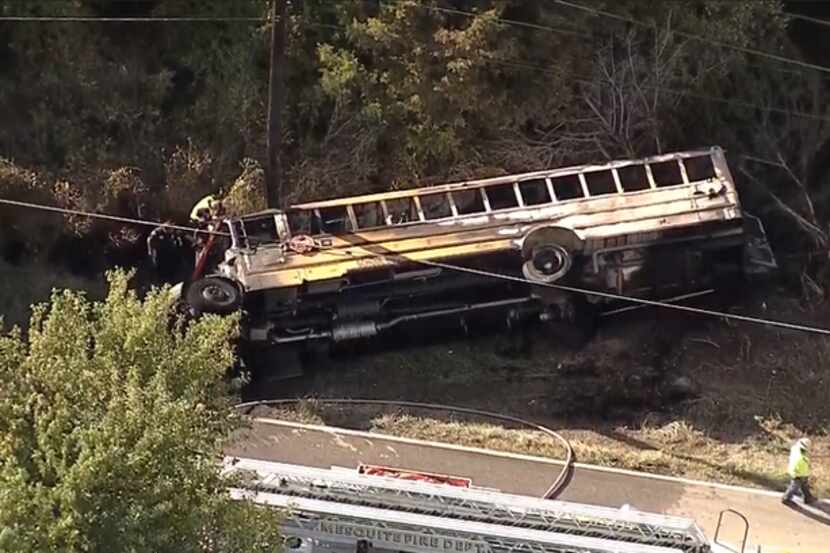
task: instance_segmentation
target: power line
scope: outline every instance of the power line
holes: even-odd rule
[[[544,25],[528,22],[498,17],[494,17],[494,20],[501,24],[525,28],[557,34],[564,34],[582,37],[590,37],[591,34],[568,29],[560,29]],[[416,7],[426,10],[457,15],[462,15],[468,17],[479,17],[483,14],[454,8],[447,8],[422,4],[416,4]]]
[[[192,16],[172,17],[159,17],[155,16],[139,17],[105,17],[83,16],[0,16],[0,21],[19,22],[114,22],[133,23],[156,22],[265,22],[269,20],[265,17],[250,17],[212,16],[196,17]]]
[[[645,85],[640,88],[655,91],[662,91],[673,95],[684,96],[734,106],[808,119],[826,122],[830,122],[830,117],[801,111],[794,111],[783,108],[762,105],[738,99],[731,99],[715,96],[650,85]],[[545,67],[527,63],[519,60],[508,60],[490,57],[484,58],[493,63],[539,71],[547,74],[556,75],[564,74],[572,76],[576,82],[592,86],[599,85],[585,76],[576,75],[571,71],[556,65]],[[503,18],[494,18],[500,23],[554,33],[574,34],[580,36],[591,36],[544,25]],[[422,4],[415,4],[416,7],[427,10],[462,15],[469,17],[477,17],[482,15],[474,12],[452,8],[444,8]],[[674,31],[682,35],[685,33]],[[645,23],[641,25],[652,26]],[[829,73],[830,68],[825,68]]]
[[[439,262],[423,260],[411,260],[404,257],[402,259],[429,266],[492,278],[555,289],[585,295],[651,306],[678,310],[698,314],[782,328],[824,335],[830,335],[830,329],[754,317],[734,314],[641,298],[630,297],[612,293],[592,290],[566,285],[537,282],[525,278]],[[383,255],[370,252],[378,257]]]
[[[830,26],[830,20],[818,18],[810,16],[788,12],[783,12],[783,16],[784,15],[792,19],[802,20],[814,23],[825,26]]]
[[[31,16],[0,16],[0,22],[6,21],[11,22],[88,22],[92,23],[99,22],[141,23],[154,22],[167,22],[171,23],[180,22],[254,22],[266,23],[270,19],[266,17],[231,17],[227,16],[221,17],[195,17],[191,16],[173,17],[102,17],[80,16],[53,16],[49,17]],[[303,26],[310,27],[327,28],[344,30],[345,27],[337,25],[304,21]]]
[[[562,29],[535,23],[495,17],[495,21],[505,25],[514,26],[556,34],[563,34],[593,39],[597,38],[614,36],[610,34],[599,34],[576,27],[580,30]],[[460,15],[473,18],[481,16],[483,14],[454,8],[444,8],[416,3],[416,7],[427,10]],[[801,71],[790,69],[778,68],[772,70],[790,75],[804,75]],[[745,62],[748,67],[762,68],[763,66],[756,64]],[[824,82],[830,80],[830,76],[822,76],[820,77]],[[830,25],[830,21],[823,22]],[[367,3],[371,0],[362,0]],[[795,17],[795,14],[786,14]]]
[[[195,227],[191,227],[142,219],[110,215],[80,210],[71,209],[6,199],[0,199],[0,204],[39,210],[68,215],[91,218],[144,226],[151,226],[155,228],[162,227],[188,232],[192,232],[222,236],[229,236],[229,233],[200,229]]]
[[[645,305],[746,322],[830,336],[830,329],[734,314],[646,299],[558,284],[536,282],[525,278],[439,262],[424,260],[414,260],[396,254],[399,259],[424,265],[491,278],[522,283],[528,285],[545,287],[580,294]],[[169,228],[183,231],[228,236],[228,233],[197,229],[197,228],[146,220],[57,207],[5,199],[0,199],[0,204],[78,216],[82,216],[138,225]],[[384,257],[384,255],[364,249],[364,252],[377,257]],[[343,252],[341,256],[356,257],[350,252]],[[330,253],[336,253],[331,250],[326,250]]]
[[[260,22],[268,21],[266,17],[110,17],[62,16],[49,17],[28,16],[0,16],[0,21],[42,21],[121,22],[217,22],[225,21]],[[646,86],[642,89],[661,91],[671,94],[690,97],[724,104],[821,121],[830,122],[830,118],[823,116],[800,111],[793,111],[781,108],[760,105],[738,99],[731,99],[662,87]],[[495,18],[500,23],[554,33],[560,33],[581,36],[591,36],[576,32],[523,21],[501,18]],[[600,10],[560,0],[551,0],[564,5],[589,11],[652,28],[650,24]],[[548,69],[514,60],[500,60],[493,58],[487,58],[490,62],[537,70],[552,74],[556,71],[566,71],[558,68]],[[415,3],[415,7],[427,10],[476,17],[482,14],[453,8],[445,8]],[[672,32],[698,40],[706,40],[724,47],[747,51],[742,47],[721,43],[679,31]],[[305,22],[306,26],[345,30],[347,28],[339,25]],[[830,68],[777,57],[773,59],[788,60],[798,64],[821,69],[830,72]],[[578,77],[573,80],[594,86],[598,84],[584,77]],[[755,50],[763,55],[767,53]]]
[[[814,64],[756,49],[732,44],[715,39],[679,30],[670,31],[684,37],[724,48],[736,50],[744,53],[798,66],[830,74],[830,67]],[[600,16],[637,25],[648,28],[656,29],[656,25],[630,17],[564,0],[550,0],[554,3]]]
[[[640,85],[643,90],[661,91],[670,94],[689,97],[718,103],[773,113],[826,122],[830,123],[830,117],[801,111],[794,111],[783,108],[762,105],[739,99],[731,99],[710,95],[651,85]],[[489,57],[485,59],[494,63],[512,67],[537,71],[547,74],[560,76],[563,74],[572,78],[576,82],[589,86],[600,86],[600,84],[584,76],[578,75],[566,68],[555,65],[545,67],[527,63],[517,60],[512,60]]]

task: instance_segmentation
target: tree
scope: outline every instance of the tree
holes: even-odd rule
[[[17,329],[0,337],[0,551],[7,552],[229,552],[274,551],[278,541],[276,513],[231,500],[217,465],[223,444],[240,420],[234,415],[225,374],[234,359],[231,344],[237,324],[233,318],[207,317],[188,324],[172,314],[168,289],[154,290],[142,302],[128,287],[128,274],[115,272],[108,275],[110,289],[105,301],[92,302],[74,291],[54,292],[50,303],[34,307],[27,338]]]
[[[752,114],[752,133],[743,133],[736,142],[740,157],[739,170],[771,218],[777,216],[774,239],[783,249],[799,252],[805,261],[797,265],[802,291],[807,299],[825,299],[830,281],[830,205],[827,183],[830,176],[830,111],[826,77],[818,73],[796,72],[783,74],[765,65],[752,71],[742,71],[739,78],[753,85],[753,102],[768,109]]]

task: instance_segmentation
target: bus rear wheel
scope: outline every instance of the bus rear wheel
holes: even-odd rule
[[[219,277],[205,277],[192,283],[187,290],[187,301],[198,313],[229,314],[238,310],[242,304],[242,293],[235,283]]]

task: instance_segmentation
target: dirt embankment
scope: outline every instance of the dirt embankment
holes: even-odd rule
[[[552,337],[533,332],[530,350],[518,351],[514,340],[498,336],[319,362],[307,378],[252,391],[263,397],[343,397],[409,400],[474,407],[527,418],[561,429],[573,444],[579,461],[781,490],[786,482],[785,471],[789,444],[805,433],[815,440],[813,456],[816,489],[823,494],[830,494],[830,370],[830,338],[655,310],[644,310],[605,322],[595,339],[580,352],[558,347]],[[369,408],[347,409],[325,407],[306,401],[300,412],[281,412],[276,415],[395,434],[540,455],[560,456],[561,449],[538,433],[495,425],[492,421],[439,417],[432,413]],[[824,313],[801,309],[793,299],[769,299],[734,311],[828,327]]]

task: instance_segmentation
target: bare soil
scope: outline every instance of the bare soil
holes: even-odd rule
[[[572,443],[580,462],[781,490],[786,484],[785,472],[789,445],[804,434],[813,438],[814,485],[820,494],[830,494],[830,370],[830,339],[824,336],[649,309],[606,320],[595,338],[579,352],[558,346],[553,338],[535,331],[521,340],[501,335],[336,359],[320,359],[312,373],[303,379],[261,386],[253,393],[273,397],[398,399],[477,408],[522,417],[561,431]],[[330,408],[312,401],[303,403],[300,412],[281,410],[278,416],[400,435],[554,457],[562,456],[562,448],[539,433],[443,413],[373,408]],[[734,312],[827,327],[825,311],[805,309],[781,294],[776,298],[746,304]]]

